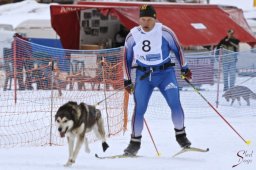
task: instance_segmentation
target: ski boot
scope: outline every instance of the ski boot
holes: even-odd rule
[[[131,137],[131,138],[130,142],[128,146],[124,151],[124,155],[131,156],[136,156],[137,153],[140,148],[141,144],[141,140],[142,136],[138,136],[140,137]]]
[[[186,136],[185,127],[184,128],[180,129],[182,130],[174,129],[175,130],[176,140],[180,146],[180,147],[184,148],[186,147],[190,147],[191,145],[191,143]]]

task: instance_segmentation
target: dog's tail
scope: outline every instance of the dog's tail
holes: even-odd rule
[[[256,100],[256,93],[251,93],[251,98]]]

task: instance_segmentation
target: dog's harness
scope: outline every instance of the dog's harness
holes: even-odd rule
[[[167,63],[166,63],[160,66],[156,66],[150,67],[151,66],[147,67],[137,66],[133,66],[132,69],[135,68],[141,71],[145,72],[145,74],[140,77],[140,80],[143,80],[151,75],[151,73],[155,72],[156,71],[160,71],[168,69],[170,67],[175,66],[175,63],[169,62]]]

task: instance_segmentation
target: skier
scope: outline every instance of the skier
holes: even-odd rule
[[[172,118],[177,142],[182,148],[189,147],[191,143],[186,136],[184,124],[184,113],[181,105],[178,85],[175,74],[174,64],[171,60],[171,53],[174,54],[181,67],[181,73],[185,78],[189,80],[192,78],[192,74],[186,63],[185,64],[183,53],[175,34],[170,28],[160,23],[156,22],[156,12],[152,5],[144,5],[140,7],[139,26],[132,28],[126,38],[125,45],[124,70],[124,85],[127,92],[134,94],[135,107],[131,123],[132,131],[130,142],[128,146],[124,151],[125,155],[135,156],[139,150],[141,145],[142,132],[143,128],[144,117],[150,97],[155,87],[158,87],[160,91],[165,98],[172,111]],[[131,73],[132,69],[135,69],[136,74],[135,81],[132,80]]]

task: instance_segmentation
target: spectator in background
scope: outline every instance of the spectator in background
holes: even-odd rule
[[[43,72],[41,68],[40,68],[38,63],[35,63],[34,68],[32,74],[32,76],[37,86],[37,90],[43,89],[46,85],[44,84],[45,80],[45,77],[43,76]]]
[[[14,48],[16,52],[16,74],[16,76],[18,80],[19,88],[19,90],[25,90],[25,88],[29,90],[31,90],[33,89],[32,84],[32,72],[33,66],[32,53],[32,49],[29,43],[27,42],[29,41],[28,38],[24,37],[17,33],[15,33],[14,36],[14,42],[12,43],[13,55],[14,53]],[[23,68],[25,69],[26,75],[25,83],[24,85],[23,74]]]
[[[218,49],[223,48],[222,53],[221,60],[219,60],[223,65],[223,70],[224,88],[224,92],[235,85],[236,73],[236,64],[238,59],[237,58],[237,53],[239,50],[239,43],[240,41],[235,37],[234,36],[234,31],[233,29],[229,29],[227,32],[227,36],[226,36],[221,40],[217,46],[217,50],[220,50]]]
[[[115,41],[115,47],[117,47],[124,46],[125,40],[126,37],[129,32],[123,25],[120,25],[120,29],[115,35],[114,43]]]
[[[4,48],[4,66],[5,76],[4,91],[9,90],[11,90],[12,81],[13,77],[13,65],[12,50],[7,48]],[[7,89],[8,83],[9,82],[10,82],[9,85],[9,89]]]

